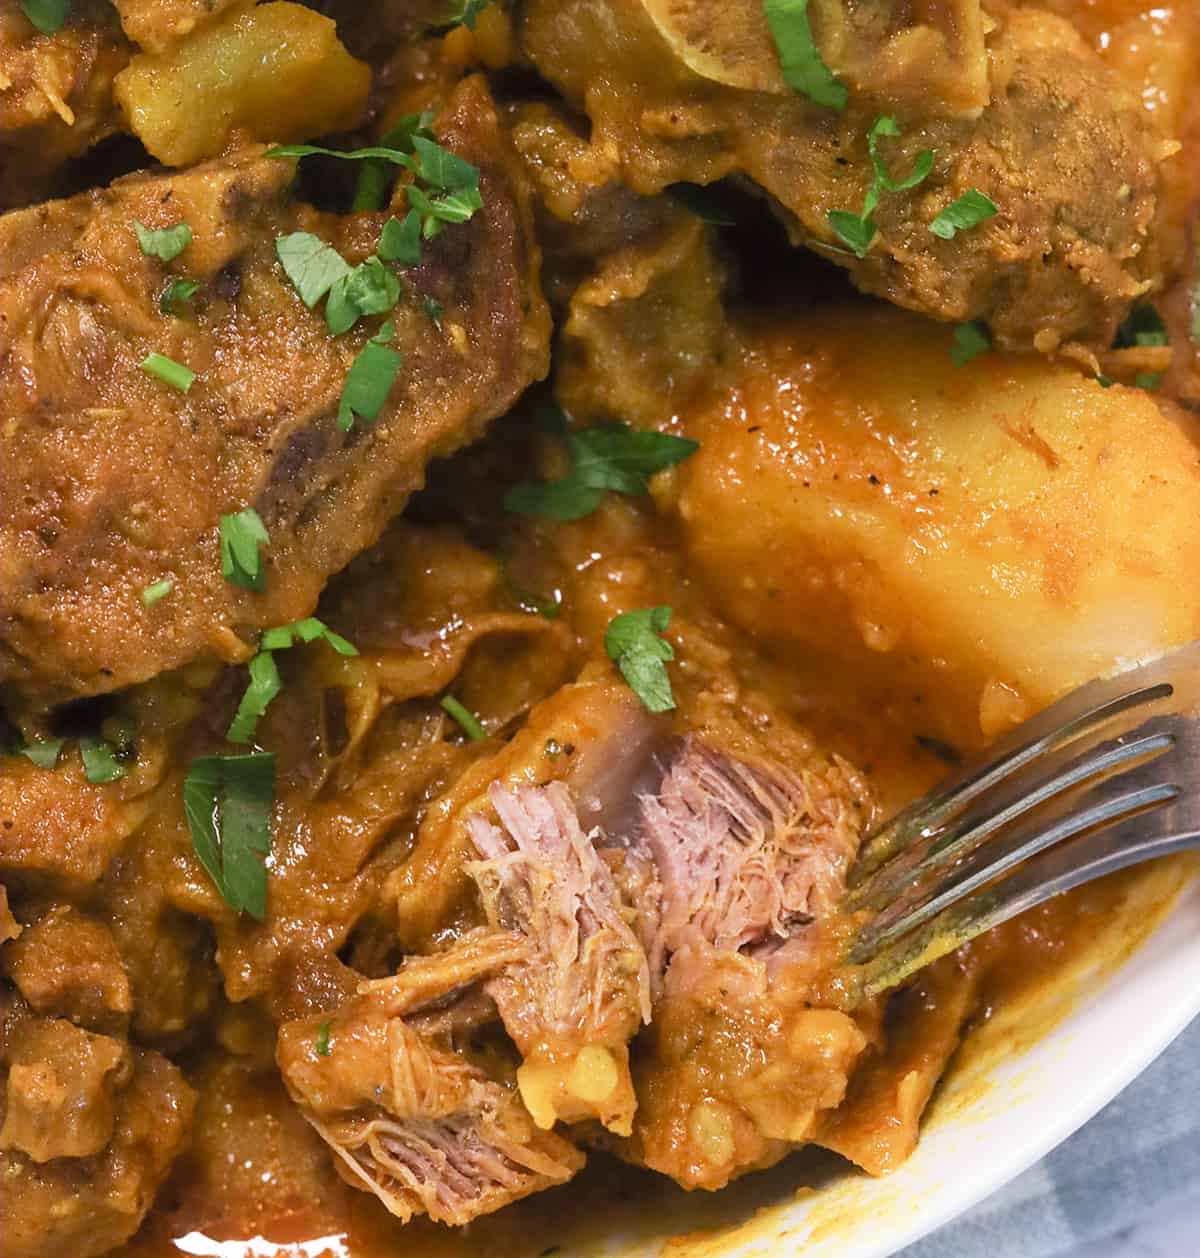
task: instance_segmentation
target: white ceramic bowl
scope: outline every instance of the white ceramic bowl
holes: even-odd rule
[[[1070,1135],[1140,1073],[1200,1011],[1200,880],[1195,862],[1181,861],[1143,869],[1090,953],[1023,1007],[1002,1012],[984,1032],[993,1041],[969,1050],[939,1094],[917,1150],[896,1173],[879,1181],[847,1173],[814,1187],[794,1162],[744,1179],[719,1194],[684,1194],[664,1188],[652,1201],[609,1206],[585,1226],[577,1215],[560,1233],[562,1258],[771,1258],[802,1253],[805,1258],[886,1258],[991,1194]]]

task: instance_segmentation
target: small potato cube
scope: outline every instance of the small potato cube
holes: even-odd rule
[[[353,127],[361,120],[370,83],[370,68],[350,56],[339,41],[332,21],[296,4],[281,0],[256,7],[233,9],[163,54],[139,53],[116,79],[115,94],[130,127],[156,159],[170,166],[187,165],[219,154],[237,129],[260,141],[295,141]]]
[[[681,467],[680,511],[691,558],[731,621],[775,644],[796,665],[838,673],[881,704],[903,704],[927,731],[968,747],[1001,731],[1079,683],[1200,636],[1200,453],[1191,435],[1148,393],[1119,386],[1106,390],[1074,369],[1035,358],[986,354],[957,369],[949,359],[950,332],[894,310],[861,306],[784,321],[753,335],[733,386],[686,418],[685,430],[702,448]]]

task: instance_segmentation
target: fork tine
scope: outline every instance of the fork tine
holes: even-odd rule
[[[1067,696],[999,740],[983,758],[956,775],[937,790],[900,813],[865,842],[847,884],[854,891],[880,867],[921,838],[935,832],[980,796],[1048,752],[1064,747],[1126,713],[1170,697],[1175,691],[1168,681],[1136,686],[1127,674],[1092,682]]]
[[[911,935],[896,940],[866,961],[860,979],[862,995],[873,995],[892,988],[912,974],[979,935],[1067,891],[1129,866],[1189,849],[1200,849],[1200,830],[1178,828],[1169,824],[1147,831],[1143,815],[1116,826],[1105,826],[1071,843],[1051,848],[1031,858],[1007,877],[941,913]],[[1175,810],[1168,808],[1155,815],[1166,816]]]
[[[851,963],[862,963],[877,952],[1037,854],[1086,831],[1110,825],[1174,800],[1180,793],[1178,785],[1157,783],[1132,789],[1123,776],[1115,776],[1064,803],[1054,818],[1039,817],[975,850],[946,880],[933,879],[887,909],[862,930],[849,955]]]
[[[1074,755],[1074,742],[1043,757],[1036,766],[1044,771],[1040,780],[1026,782],[1024,776],[1007,780],[944,827],[916,840],[846,895],[843,907],[849,911],[864,907],[880,908],[896,899],[906,887],[923,880],[976,849],[982,842],[1024,814],[1092,778],[1123,772],[1137,763],[1164,752],[1174,745],[1174,736],[1168,732],[1142,733],[1163,718],[1153,718],[1134,732],[1141,736],[1110,741]]]

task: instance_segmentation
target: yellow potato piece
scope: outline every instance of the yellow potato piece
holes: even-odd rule
[[[163,54],[138,54],[116,80],[114,93],[131,129],[156,159],[170,166],[184,166],[219,154],[236,129],[259,141],[295,141],[353,127],[361,121],[370,84],[370,68],[350,56],[338,40],[334,22],[301,6],[283,1],[234,10]]]
[[[919,726],[970,747],[1086,680],[1200,636],[1200,456],[1194,443],[1148,393],[1116,386],[1106,390],[1070,367],[988,353],[960,369],[948,359],[949,331],[895,311],[860,306],[788,321],[752,336],[735,387],[688,418],[685,432],[703,445],[680,469],[680,506],[689,554],[730,620],[776,644],[795,664],[851,678],[862,693],[905,706]]]

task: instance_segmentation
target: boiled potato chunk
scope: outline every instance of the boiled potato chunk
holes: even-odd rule
[[[255,7],[236,7],[163,54],[139,53],[116,79],[115,94],[130,127],[156,159],[170,166],[183,166],[219,154],[236,129],[257,140],[292,141],[350,128],[361,122],[371,78],[369,67],[351,57],[339,41],[332,21],[300,5],[280,0]]]
[[[1149,394],[1116,386],[1106,390],[1071,368],[989,353],[958,369],[948,357],[949,333],[896,311],[858,306],[773,323],[751,334],[736,384],[686,418],[685,430],[703,446],[681,469],[678,498],[689,554],[729,619],[771,641],[794,662],[851,675],[864,691],[919,706],[929,732],[969,747],[1000,731],[1080,682],[1200,636],[1200,458],[1191,437]]]

